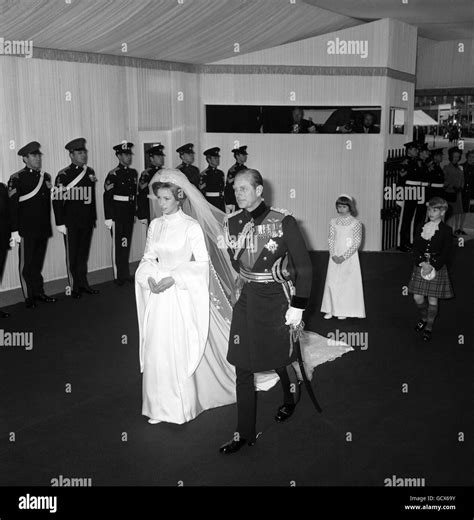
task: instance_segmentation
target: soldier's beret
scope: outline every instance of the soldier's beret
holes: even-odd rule
[[[247,146],[239,146],[241,147],[235,148],[232,151],[232,153],[237,154],[249,155],[248,154],[246,150],[247,150]]]
[[[414,141],[406,143],[403,146],[407,149],[411,148],[415,148],[419,150],[420,148],[420,144],[418,142]]]
[[[78,138],[69,142],[65,145],[65,149],[69,151],[69,152],[78,151],[87,151],[86,146],[86,139],[84,138]]]
[[[457,146],[455,146],[448,149],[448,154],[452,154],[453,153],[458,152],[462,154],[464,152]]]
[[[429,148],[428,144],[426,143],[424,143],[419,145],[419,150],[422,151],[432,151]]]
[[[134,146],[134,144],[130,142],[124,142],[120,144],[113,147],[113,149],[116,153],[120,153],[133,154],[132,149]]]
[[[220,157],[219,151],[220,153],[220,148],[218,147],[212,147],[214,148],[207,149],[207,150],[202,153],[207,157],[207,156]]]
[[[194,153],[193,144],[194,143],[187,143],[176,149],[176,151],[178,154],[187,153]]]
[[[158,155],[165,156],[165,155],[163,151],[164,147],[165,146],[160,143],[156,143],[158,144],[154,144],[150,149],[148,149],[147,153],[149,156]]]
[[[22,147],[18,152],[18,156],[24,157],[28,155],[29,154],[40,154],[42,155],[41,151],[39,150],[41,146],[39,142],[33,141]]]

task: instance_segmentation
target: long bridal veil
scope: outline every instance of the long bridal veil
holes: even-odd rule
[[[232,306],[235,301],[238,276],[233,268],[228,254],[224,232],[224,223],[225,213],[209,204],[200,192],[187,178],[181,171],[172,169],[162,169],[154,175],[149,184],[149,197],[152,201],[153,211],[153,217],[161,216],[161,212],[158,206],[156,197],[153,192],[153,184],[157,182],[169,182],[178,186],[186,196],[182,208],[185,213],[197,220],[203,230],[209,255],[210,263],[209,290],[210,294],[211,324],[215,324],[209,328],[209,344],[219,356],[222,361],[222,368],[228,373],[229,366],[226,357],[232,317]],[[331,361],[353,349],[344,342],[332,340],[311,331],[303,331],[300,341],[303,360],[307,376],[311,379],[314,368],[327,361]],[[273,371],[256,373],[255,381],[257,390],[269,390],[278,380],[278,375]],[[299,374],[299,366],[295,363],[295,369]]]

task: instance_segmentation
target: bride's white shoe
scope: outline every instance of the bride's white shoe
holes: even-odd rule
[[[324,319],[330,319],[334,316],[330,313],[327,313],[324,315]]]
[[[150,419],[148,421],[149,424],[157,424],[161,422],[160,420]]]

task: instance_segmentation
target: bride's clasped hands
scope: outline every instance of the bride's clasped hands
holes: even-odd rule
[[[159,282],[156,282],[154,278],[150,276],[149,278],[148,276],[148,282],[151,292],[157,294],[164,291],[168,289],[175,284],[175,282],[174,278],[170,276],[162,278]]]

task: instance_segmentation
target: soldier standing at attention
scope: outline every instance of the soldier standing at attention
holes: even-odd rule
[[[201,176],[199,188],[209,203],[221,210],[225,213],[225,203],[224,196],[225,178],[224,174],[218,167],[220,163],[220,148],[214,147],[205,151],[204,154],[209,165],[201,174]]]
[[[44,293],[42,271],[48,240],[52,236],[51,219],[51,175],[41,170],[42,162],[42,155],[39,142],[31,142],[18,151],[18,155],[22,157],[25,167],[11,176],[8,183],[9,195],[9,211],[11,223],[11,235],[10,244],[13,248],[17,242],[19,246],[19,270],[21,285],[27,308],[35,308],[37,300],[47,303],[56,302],[56,298],[48,296]]]
[[[228,170],[225,189],[224,193],[226,209],[232,212],[236,209],[237,205],[235,194],[233,186],[235,176],[237,172],[246,169],[245,163],[248,157],[247,146],[242,146],[232,150],[232,152],[236,161],[234,165]]]
[[[152,146],[147,152],[151,165],[151,166],[145,169],[140,175],[138,186],[137,203],[137,216],[143,224],[148,225],[151,219],[150,212],[150,199],[148,198],[149,190],[148,184],[156,172],[163,168],[165,155],[164,152],[164,145],[157,143]]]
[[[0,282],[1,282],[4,270],[7,253],[9,248],[10,234],[9,203],[8,192],[6,185],[0,182]],[[0,318],[8,318],[10,314],[0,309]]]
[[[88,155],[85,138],[76,138],[65,145],[72,163],[58,173],[55,182],[55,194],[53,202],[57,229],[64,235],[67,271],[72,297],[78,299],[82,297],[82,293],[93,294],[98,294],[99,290],[92,288],[89,284],[87,278],[87,265],[93,229],[95,227],[97,218],[96,207],[95,184],[97,180],[94,170],[87,165]]]
[[[406,157],[402,163],[404,167],[401,172],[399,184],[404,187],[409,188],[415,188],[422,186],[423,170],[420,161],[418,160],[419,144],[413,141],[405,144],[406,152]],[[412,197],[412,199],[404,200],[404,204],[400,230],[400,245],[398,249],[404,252],[408,252],[412,250],[411,240],[410,242],[411,228],[414,215],[415,217],[415,230],[417,224],[421,223],[426,209],[424,205],[418,204],[418,201]]]
[[[108,173],[105,181],[103,199],[104,203],[105,225],[110,230],[112,239],[112,261],[115,283],[121,287],[125,281],[132,283],[134,278],[130,276],[129,263],[129,256],[136,210],[136,200],[138,173],[135,169],[131,168],[133,143],[125,142],[113,147],[120,164]]]
[[[186,175],[188,179],[195,187],[199,189],[200,175],[199,169],[193,165],[195,158],[195,154],[192,143],[187,143],[176,150],[182,162],[177,168],[179,170]]]

